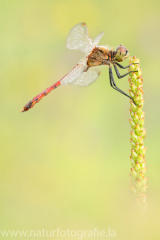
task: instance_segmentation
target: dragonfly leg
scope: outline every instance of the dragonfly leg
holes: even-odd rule
[[[137,71],[130,71],[127,73],[123,75],[120,75],[119,71],[118,70],[116,65],[114,63],[114,68],[118,78],[120,79],[124,77],[132,72],[139,72]]]
[[[125,69],[132,65],[133,64],[139,64],[137,63],[132,63],[125,67],[120,64],[116,62],[114,63],[119,67],[123,69]]]
[[[136,106],[136,104],[132,97],[131,97],[116,86],[113,76],[113,74],[111,66],[109,66],[109,73],[110,83],[111,87],[124,95],[130,98],[134,103]]]

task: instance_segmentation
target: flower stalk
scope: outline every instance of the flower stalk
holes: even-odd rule
[[[147,177],[145,176],[147,168],[145,159],[146,147],[144,147],[144,139],[146,135],[146,129],[144,129],[144,119],[145,113],[142,111],[144,103],[143,94],[143,80],[141,70],[139,63],[139,58],[138,60],[135,56],[132,58],[130,58],[130,63],[138,63],[138,64],[133,64],[129,67],[129,71],[136,71],[138,72],[133,72],[129,74],[129,83],[130,87],[129,92],[130,95],[134,100],[137,105],[138,106],[136,106],[131,99],[130,104],[130,111],[131,119],[129,119],[130,124],[131,128],[131,136],[130,140],[131,144],[131,152],[130,161],[132,166],[130,175],[131,179],[130,191],[131,195],[136,203],[136,205],[140,206],[145,209],[146,209],[147,205],[146,196],[147,182]]]

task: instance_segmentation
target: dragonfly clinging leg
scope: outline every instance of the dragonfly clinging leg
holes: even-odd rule
[[[127,94],[117,87],[115,83],[112,70],[111,66],[109,66],[109,73],[110,83],[111,87],[112,87],[119,92],[128,97],[133,101],[136,106],[136,104],[135,102],[132,98],[132,97]],[[124,75],[123,76],[123,77],[127,75],[128,73]]]

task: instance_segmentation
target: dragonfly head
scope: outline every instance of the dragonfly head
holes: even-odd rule
[[[119,62],[123,61],[124,60],[128,57],[129,53],[128,49],[127,49],[122,45],[120,45],[116,48],[115,53],[115,60]]]

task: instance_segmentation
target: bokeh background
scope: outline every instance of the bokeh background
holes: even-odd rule
[[[42,230],[40,229],[55,230],[59,227],[63,230],[92,230],[96,228],[107,231],[109,227],[116,232],[116,239],[121,240],[136,239],[155,240],[160,239],[159,225],[160,219],[160,157],[159,153],[160,143],[160,6],[160,0],[131,1],[125,0],[26,0],[0,0],[0,103],[1,107],[0,120],[0,160],[0,229],[5,230]],[[84,55],[78,52],[66,49],[65,44],[67,35],[71,28],[79,22],[87,22],[91,37],[95,37],[102,31],[106,31],[100,43],[116,47],[119,44],[124,44],[129,50],[131,56],[135,55],[140,58],[144,81],[145,99],[145,127],[147,131],[145,142],[147,149],[146,159],[148,168],[148,210],[144,213],[136,213],[130,208],[131,200],[129,194],[130,150],[129,99],[115,91],[110,87],[107,67],[103,69],[99,78],[93,85],[85,88],[76,88],[68,86],[63,86],[55,90],[28,112],[20,114],[21,108],[37,94],[57,81],[73,68]],[[118,86],[126,92],[129,88],[127,77],[120,80],[114,75]],[[124,65],[128,65],[128,60],[125,60]]]

